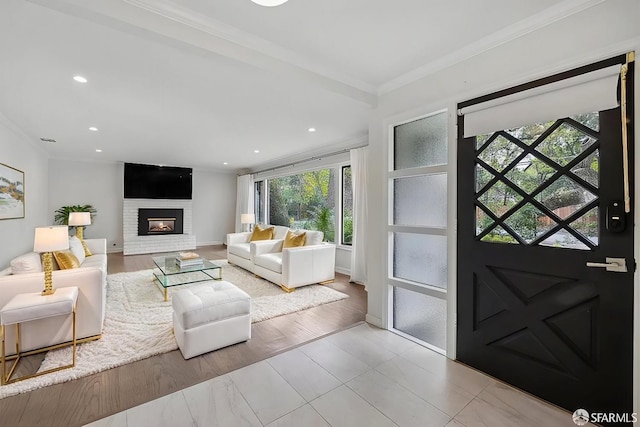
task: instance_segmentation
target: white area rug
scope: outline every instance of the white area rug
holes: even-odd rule
[[[171,301],[165,303],[159,286],[152,282],[152,270],[144,270],[136,272],[112,274],[107,277],[107,307],[102,339],[78,345],[76,367],[0,387],[0,399],[39,388],[79,378],[156,355],[178,349],[172,330],[172,314]],[[252,323],[346,298],[348,295],[320,285],[305,286],[288,295],[277,286],[233,265],[228,265],[226,260],[213,261],[222,265],[223,279],[233,283],[251,296]],[[66,364],[71,360],[71,346],[48,353],[41,365],[42,370]],[[169,295],[188,286],[198,286],[204,283],[195,283],[169,289]]]

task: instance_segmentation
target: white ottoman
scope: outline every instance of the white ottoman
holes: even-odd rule
[[[178,291],[172,296],[173,318],[173,324],[175,336],[184,358],[188,359],[227,346],[251,339],[250,296],[226,280],[196,286]]]

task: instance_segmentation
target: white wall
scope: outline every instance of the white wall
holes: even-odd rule
[[[118,252],[123,250],[123,226],[122,222],[123,202],[123,164],[65,160],[61,159],[49,159],[49,200],[47,214],[47,223],[53,223],[54,211],[62,206],[80,204],[89,204],[94,206],[98,213],[93,224],[85,229],[85,237],[106,237],[109,252]],[[225,235],[233,229],[233,217],[235,213],[235,200],[236,182],[235,175],[194,169],[193,182],[193,231],[197,239],[197,245],[218,244],[223,243]]]
[[[369,128],[370,150],[369,217],[367,229],[382,231],[369,234],[368,249],[368,321],[378,325],[386,325],[386,314],[387,241],[387,182],[389,125],[445,108],[455,113],[455,103],[491,92],[623,53],[630,50],[640,51],[640,27],[632,17],[640,16],[640,3],[636,0],[618,0],[604,2],[561,21],[556,22],[459,63],[455,64],[380,97],[378,106],[372,115]],[[456,150],[455,131],[449,134],[449,150]],[[640,84],[636,66],[636,89]],[[636,124],[638,119],[640,108],[636,108]],[[448,287],[455,287],[455,279]],[[455,114],[450,114],[451,120],[455,120]],[[455,129],[455,124],[449,128]]]
[[[0,220],[0,269],[8,267],[10,260],[16,256],[33,250],[34,227],[48,224],[46,216],[46,211],[48,199],[47,170],[47,157],[44,151],[8,121],[4,116],[0,114],[0,162],[24,172],[25,176],[24,186],[25,196],[25,218]]]
[[[194,169],[193,174],[193,229],[197,239],[198,246],[224,243],[227,233],[234,232],[235,224],[235,214],[237,178],[235,174],[223,173]]]
[[[84,233],[86,238],[103,237],[107,239],[107,251],[122,251],[122,230],[123,164],[119,163],[103,162],[75,161],[59,159],[49,159],[49,201],[47,213],[49,223],[53,223],[54,214],[55,210],[63,206],[89,204],[96,208],[98,215],[94,217],[92,225],[85,228]]]

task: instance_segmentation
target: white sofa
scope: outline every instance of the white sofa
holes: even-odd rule
[[[288,229],[285,228],[284,232],[276,230],[276,237],[283,236],[272,240],[267,240],[248,242],[252,233],[232,233],[227,236],[227,249],[229,262],[238,265],[279,286],[289,293],[299,287],[312,284],[332,282],[335,278],[335,258],[336,248],[335,244],[322,242],[323,232],[305,230],[307,234],[307,244],[301,247],[283,248],[284,238]]]
[[[253,232],[241,232],[239,233],[231,233],[227,235],[227,258],[229,263],[237,265],[249,271],[253,272],[253,257],[251,253],[250,239]],[[283,240],[285,237],[289,228],[284,226],[274,226],[274,240]],[[268,228],[272,226],[264,226]]]
[[[52,274],[53,286],[57,288],[72,286],[78,287],[79,293],[77,303],[77,339],[83,341],[100,337],[104,321],[106,305],[106,286],[107,266],[106,239],[84,239],[93,256],[86,257],[79,268],[64,270],[54,270]],[[20,326],[21,342],[21,351],[28,351],[66,342],[72,341],[72,316],[68,315],[48,318],[29,322]],[[44,272],[0,275],[0,307],[2,307],[16,294],[42,291],[44,287]],[[7,346],[8,354],[15,354],[14,337],[15,329],[10,326],[7,330]]]

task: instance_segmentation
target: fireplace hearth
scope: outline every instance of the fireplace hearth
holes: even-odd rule
[[[183,209],[141,209],[138,210],[138,236],[154,235],[183,234]]]

